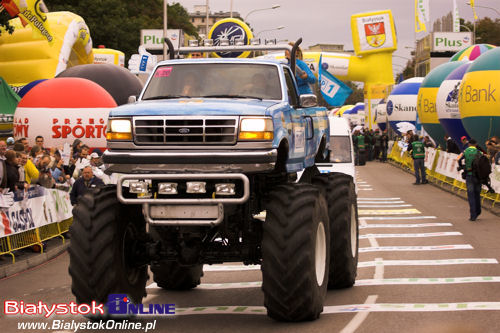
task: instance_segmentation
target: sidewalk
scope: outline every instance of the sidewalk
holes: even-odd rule
[[[53,258],[66,251],[70,243],[70,239],[66,239],[63,241],[59,236],[51,239],[47,240],[46,246],[46,250],[42,253],[33,252],[30,248],[21,249],[14,252],[15,258],[15,263],[12,263],[12,255],[6,255],[0,256],[0,279],[19,273],[23,271],[37,266]]]

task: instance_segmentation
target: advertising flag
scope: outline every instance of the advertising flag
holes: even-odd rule
[[[470,0],[470,5],[473,11],[474,19],[475,20],[479,19],[478,18],[477,13],[476,15],[475,4],[474,0]]]
[[[42,1],[38,0],[2,0],[2,5],[9,13],[13,17],[17,15],[20,18],[23,25],[30,24],[34,32],[39,32],[42,36],[46,38],[51,45],[54,39],[54,38],[47,21],[47,16],[41,9]]]
[[[456,1],[457,0],[453,0],[453,32],[460,32],[460,18],[458,8]]]
[[[426,22],[429,22],[429,0],[415,0],[415,32],[427,31],[426,26]]]
[[[352,89],[336,78],[324,68],[323,69],[322,57],[320,57],[318,72],[318,81],[320,85],[320,90],[323,97],[326,102],[331,106],[339,106],[343,105],[345,101],[352,93]]]

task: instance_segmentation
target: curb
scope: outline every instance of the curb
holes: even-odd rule
[[[62,253],[66,251],[70,243],[70,239],[66,239],[65,242],[60,244],[55,247],[50,249],[46,252],[40,254],[36,254],[26,259],[20,260],[10,264],[0,266],[0,279],[2,279],[35,267],[56,257]],[[10,255],[8,258],[10,259]]]
[[[452,194],[466,201],[467,201],[467,195],[466,191],[453,191],[453,186],[446,184],[439,186],[434,180],[430,178],[428,183],[444,191]],[[481,207],[484,209],[497,216],[500,216],[500,207],[492,207],[490,203],[489,205],[485,204],[485,200],[482,200]],[[396,168],[404,171],[414,176],[414,172],[407,168],[401,167],[390,160],[388,164]]]

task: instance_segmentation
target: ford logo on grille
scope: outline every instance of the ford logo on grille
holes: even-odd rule
[[[188,128],[181,128],[177,131],[181,134],[186,134],[190,133],[190,129]]]

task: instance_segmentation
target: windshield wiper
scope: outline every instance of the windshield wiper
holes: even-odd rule
[[[225,94],[220,94],[216,95],[206,95],[201,97],[206,98],[236,98],[251,99],[255,99],[262,100],[263,98],[255,96],[243,95]]]
[[[193,98],[192,96],[176,95],[167,95],[163,96],[155,96],[141,99],[144,100],[152,100],[165,99],[169,99],[186,98]]]

